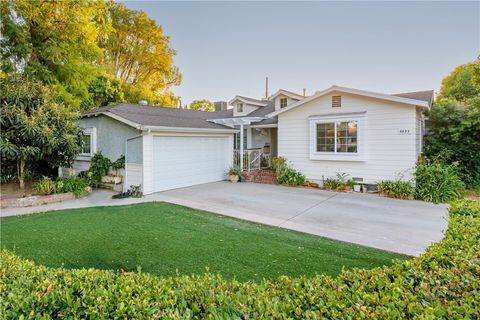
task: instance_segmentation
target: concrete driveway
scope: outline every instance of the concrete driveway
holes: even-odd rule
[[[410,255],[419,255],[433,242],[441,240],[443,236],[442,232],[447,226],[447,206],[423,202],[391,199],[373,195],[331,192],[315,189],[296,188],[250,183],[217,182],[157,193],[140,199],[126,199],[118,200],[110,199],[113,193],[105,190],[97,191],[85,198],[35,207],[1,209],[0,216],[20,215],[53,210],[99,206],[120,205],[154,201],[165,201],[241,219],[304,232],[344,241]]]
[[[160,193],[172,202],[196,208],[242,219],[299,231],[386,250],[411,255],[419,255],[433,242],[443,239],[443,232],[447,227],[447,206],[417,201],[399,200],[381,197],[375,195],[331,192],[315,189],[294,188],[264,184],[220,182],[173,190]]]

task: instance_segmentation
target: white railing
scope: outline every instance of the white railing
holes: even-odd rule
[[[247,149],[243,151],[243,166],[242,171],[252,171],[261,169],[261,168],[269,165],[269,158],[263,154],[262,148],[257,148],[253,149]],[[233,162],[235,167],[240,167],[240,150],[236,149],[234,151],[234,157]],[[263,157],[263,162],[262,160]]]

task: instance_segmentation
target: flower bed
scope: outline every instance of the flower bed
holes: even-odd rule
[[[180,276],[165,278],[142,273],[121,273],[91,269],[72,270],[39,266],[4,250],[0,254],[0,308],[4,318],[33,317],[56,318],[243,318],[373,318],[380,319],[403,318],[475,318],[480,312],[478,297],[480,289],[480,206],[478,202],[454,202],[450,211],[449,227],[442,241],[429,247],[424,255],[392,266],[367,270],[359,269],[343,272],[336,278],[320,275],[311,278],[303,277],[297,278],[281,277],[276,280],[259,283],[231,281],[209,274],[194,277]]]

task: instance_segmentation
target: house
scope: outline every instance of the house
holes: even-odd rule
[[[303,173],[310,180],[321,182],[326,178],[334,177],[339,173],[346,173],[350,178],[369,184],[389,179],[410,179],[417,160],[423,151],[424,111],[430,109],[433,99],[433,90],[398,94],[386,94],[335,86],[309,96],[301,95],[285,90],[280,90],[263,100],[238,95],[228,102],[231,108],[211,113],[191,110],[144,106],[125,103],[89,111],[83,114],[79,125],[85,129],[84,150],[72,167],[76,170],[85,170],[93,153],[100,151],[113,160],[124,154],[126,155],[125,185],[141,184],[144,194],[202,183],[223,180],[228,167],[234,164],[248,170],[255,170],[267,165],[277,155],[287,158],[293,167]]]

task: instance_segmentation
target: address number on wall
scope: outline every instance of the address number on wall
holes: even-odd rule
[[[412,130],[410,129],[401,128],[397,130],[398,134],[405,135],[411,134],[412,132]]]

